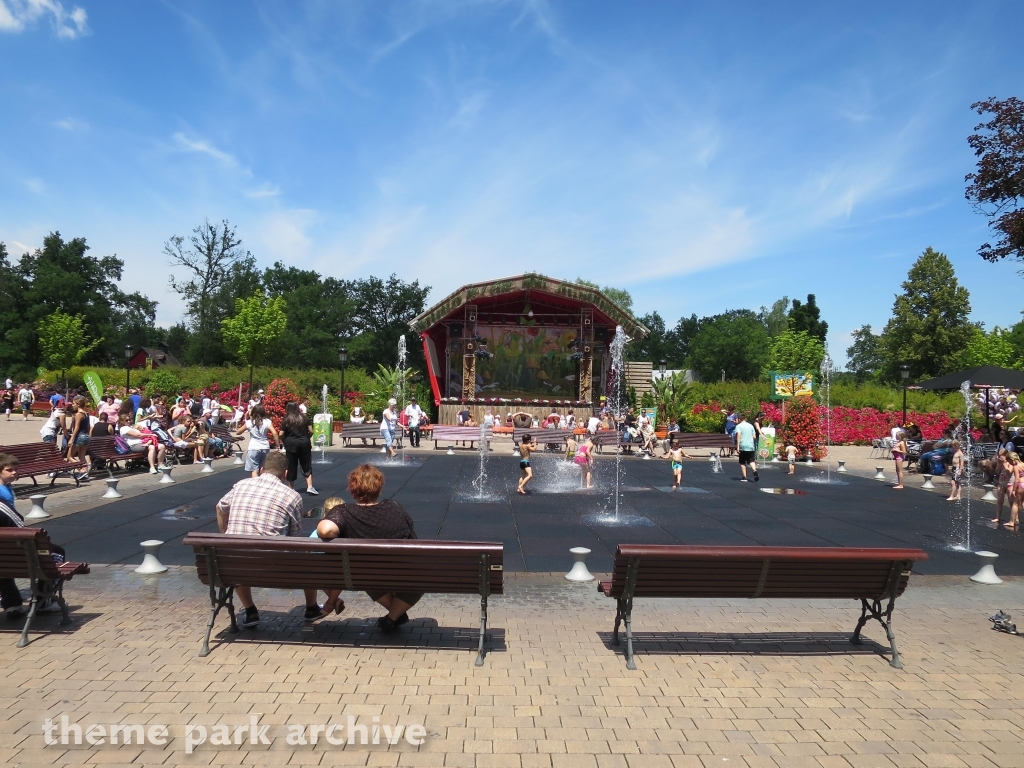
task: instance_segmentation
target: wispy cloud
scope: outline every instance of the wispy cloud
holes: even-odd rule
[[[276,185],[269,183],[265,183],[257,187],[249,190],[245,192],[246,197],[253,199],[260,199],[273,198],[281,195],[281,189]]]
[[[53,126],[66,131],[79,131],[84,130],[88,127],[86,123],[77,119],[68,117],[54,122]]]
[[[198,138],[190,138],[181,132],[176,132],[173,137],[177,147],[182,151],[196,153],[205,154],[228,166],[237,167],[238,163],[234,156],[217,148],[212,144],[204,139]]]
[[[69,12],[59,0],[0,0],[0,32],[20,33],[40,19],[49,15],[58,38],[73,39],[89,34],[87,11],[79,6],[73,6]]]
[[[25,186],[32,192],[36,194],[43,194],[45,191],[45,186],[42,180],[35,178],[30,178],[25,180]]]

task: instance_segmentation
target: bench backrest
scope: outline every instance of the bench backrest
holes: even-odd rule
[[[359,437],[380,436],[380,423],[365,423],[359,424],[345,422],[342,427],[342,434],[347,437]]]
[[[57,568],[50,556],[50,542],[47,532],[40,528],[23,528],[5,527],[0,529],[0,578],[42,578],[53,580],[59,577]]]
[[[611,596],[618,597],[626,590],[630,564],[636,563],[634,597],[689,597],[758,598],[779,597],[806,598],[859,598],[878,599],[901,595],[906,587],[914,561],[927,560],[927,554],[919,549],[767,547],[716,547],[681,545],[619,545],[614,563]]]
[[[549,429],[537,428],[531,429],[515,428],[513,434],[513,439],[516,444],[521,443],[523,435],[530,434],[535,443],[543,444],[564,442],[567,438],[574,436],[574,430],[570,429]]]
[[[734,440],[729,436],[723,433],[681,433],[676,432],[670,433],[669,438],[672,443],[684,447],[727,447],[734,445]]]
[[[607,429],[609,430],[599,430],[592,438],[596,445],[607,445],[622,443],[622,433],[616,430]]]
[[[107,458],[113,455],[120,456],[124,454],[118,454],[116,448],[114,440],[114,436],[107,436],[91,437],[88,447],[89,455],[99,458]]]
[[[447,425],[436,425],[432,427],[431,436],[432,440],[480,441],[480,427],[466,427]],[[493,436],[493,429],[488,426],[485,430],[485,439],[490,440]]]
[[[314,538],[232,536],[209,533],[189,533],[183,543],[194,548],[199,577],[203,584],[218,586],[244,585],[268,588],[297,589],[309,587],[355,590],[389,590],[436,593],[501,594],[503,587],[503,544],[491,542],[469,542],[337,539],[326,543]]]

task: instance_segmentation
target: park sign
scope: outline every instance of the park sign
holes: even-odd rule
[[[99,404],[103,396],[103,387],[102,382],[98,374],[94,371],[90,370],[83,374],[83,380],[89,392],[94,403]]]
[[[814,396],[817,386],[816,372],[810,371],[786,372],[770,371],[771,387],[770,400],[787,400],[793,397]]]

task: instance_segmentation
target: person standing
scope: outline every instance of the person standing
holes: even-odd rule
[[[250,438],[246,458],[245,471],[249,471],[253,478],[257,477],[262,469],[271,448],[270,441],[279,442],[278,434],[271,421],[267,416],[262,405],[255,405],[249,414],[249,418],[237,430],[236,434],[241,435],[248,431]]]
[[[0,395],[0,408],[2,408],[6,415],[6,420],[10,422],[10,418],[14,405],[14,396],[9,386]]]
[[[408,434],[410,447],[416,448],[420,447],[421,429],[421,425],[425,420],[424,413],[418,404],[415,395],[410,400],[410,402],[404,412],[407,419]]]
[[[398,428],[399,430],[397,407],[397,400],[393,398],[388,401],[388,406],[382,413],[380,425],[380,433],[385,443],[385,448],[388,458],[392,458],[395,454],[393,444]]]
[[[67,460],[72,461],[77,461],[82,469],[78,474],[73,475],[74,479],[79,482],[89,480],[91,466],[88,451],[90,439],[90,422],[88,413],[86,409],[86,399],[80,395],[74,399],[68,410],[70,421],[67,427],[69,435],[69,446],[67,450]]]
[[[947,501],[960,501],[963,482],[963,478],[965,471],[965,457],[960,444],[959,440],[954,440],[952,444],[953,454],[951,461],[951,490]]]
[[[319,495],[313,484],[313,479],[311,467],[311,455],[312,449],[311,436],[312,430],[307,417],[302,414],[296,402],[289,402],[286,406],[286,414],[281,424],[281,438],[287,458],[287,479],[289,483],[293,483],[297,476],[297,471],[300,467],[306,482],[306,493],[310,495]]]
[[[740,416],[736,413],[734,405],[729,404],[723,412],[726,414],[725,427],[725,434],[730,437],[733,443],[736,443],[735,432]],[[734,448],[730,446],[730,456]]]
[[[742,475],[741,482],[748,482],[747,475],[747,466],[751,468],[754,482],[759,482],[759,477],[756,462],[755,437],[756,435],[754,426],[748,422],[744,414],[740,414],[734,431],[736,446],[739,456],[739,462]]]
[[[526,486],[533,477],[533,473],[530,460],[530,457],[535,447],[531,434],[524,434],[521,440],[520,449],[521,456],[519,464],[521,471],[521,477],[518,483],[517,492],[524,495],[526,494]]]
[[[906,433],[901,429],[897,429],[894,439],[895,441],[891,453],[893,460],[894,458],[897,481],[893,488],[896,489],[903,489],[903,463],[906,457],[907,450],[906,437]]]
[[[23,421],[27,421],[29,416],[31,413],[31,409],[35,398],[34,394],[27,384],[24,384],[18,392],[18,399],[23,415]]]
[[[577,448],[573,461],[580,467],[583,486],[587,489],[592,489],[592,483],[593,453],[594,444],[591,434],[587,433],[581,443]]]
[[[276,452],[267,456],[263,469],[256,478],[246,478],[239,481],[215,506],[219,532],[229,535],[256,536],[288,536],[301,533],[303,506],[301,498],[286,479],[290,460],[283,454]],[[256,627],[259,622],[258,610],[254,604],[250,587],[238,584],[234,590],[246,612],[240,623],[242,627]],[[305,588],[305,622],[310,623],[322,618],[324,614],[316,601],[316,588]],[[296,403],[289,403],[299,415]]]

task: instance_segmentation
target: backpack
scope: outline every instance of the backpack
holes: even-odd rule
[[[121,435],[114,435],[114,446],[117,453],[123,455],[131,452],[131,448],[127,441]]]

